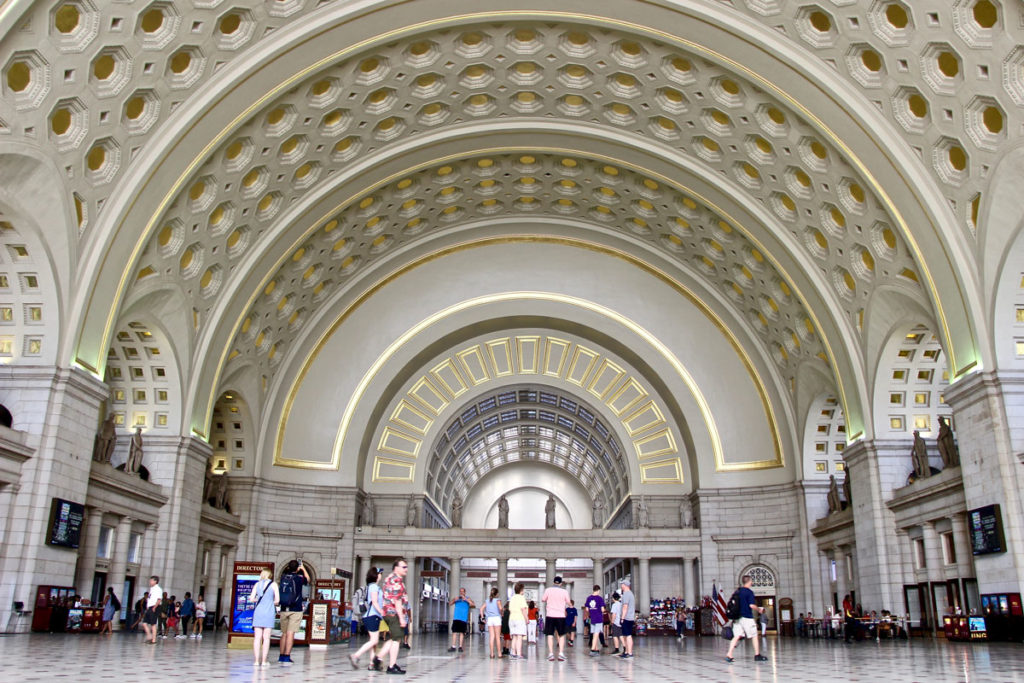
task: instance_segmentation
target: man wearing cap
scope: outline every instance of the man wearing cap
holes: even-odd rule
[[[623,652],[619,657],[625,659],[633,657],[633,635],[635,623],[635,596],[631,589],[631,583],[628,578],[621,581],[622,620],[621,624],[623,647]]]
[[[566,619],[566,609],[571,601],[568,592],[562,587],[563,581],[561,576],[555,576],[554,585],[546,589],[541,600],[545,606],[544,633],[547,637],[548,661],[555,661],[554,644],[554,637],[557,633],[558,641],[558,661],[565,661],[564,649],[567,628]]]

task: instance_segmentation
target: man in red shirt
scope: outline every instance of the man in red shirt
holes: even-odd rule
[[[384,619],[390,632],[390,640],[384,645],[379,658],[384,659],[385,654],[389,655],[390,664],[385,672],[389,674],[405,674],[405,670],[398,666],[397,661],[400,645],[405,634],[408,621],[408,617],[406,609],[407,597],[404,579],[408,571],[408,563],[403,559],[398,559],[393,562],[392,571],[382,584]]]

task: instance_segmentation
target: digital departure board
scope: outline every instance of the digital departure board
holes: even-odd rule
[[[973,556],[1005,552],[1006,548],[999,504],[994,504],[970,510],[969,515],[969,527]]]
[[[77,549],[80,543],[81,531],[85,510],[84,505],[61,499],[55,497],[52,501],[49,531],[47,542],[49,545]]]

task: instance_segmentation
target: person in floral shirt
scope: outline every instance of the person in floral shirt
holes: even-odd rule
[[[404,579],[408,572],[408,563],[403,559],[394,560],[391,574],[385,579],[382,586],[383,598],[384,618],[390,633],[390,640],[386,643],[379,656],[383,660],[387,653],[390,663],[386,673],[395,674],[404,674],[405,670],[398,666],[397,661],[400,645],[405,635],[408,622],[407,601],[407,592],[404,583]]]

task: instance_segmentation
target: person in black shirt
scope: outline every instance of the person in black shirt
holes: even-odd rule
[[[742,586],[738,591],[740,610],[740,618],[733,622],[734,635],[725,659],[730,663],[734,661],[732,656],[735,648],[740,639],[745,637],[751,639],[755,654],[754,661],[767,661],[767,657],[760,654],[760,647],[758,637],[758,627],[754,619],[754,612],[763,613],[765,608],[757,606],[755,596],[751,588],[753,578],[749,575],[744,575],[741,580]]]
[[[292,663],[290,655],[294,642],[295,633],[299,630],[303,616],[304,611],[303,607],[302,588],[310,582],[309,575],[301,559],[292,560],[287,566],[280,582],[281,600],[280,622],[281,632],[279,662],[284,663]]]

